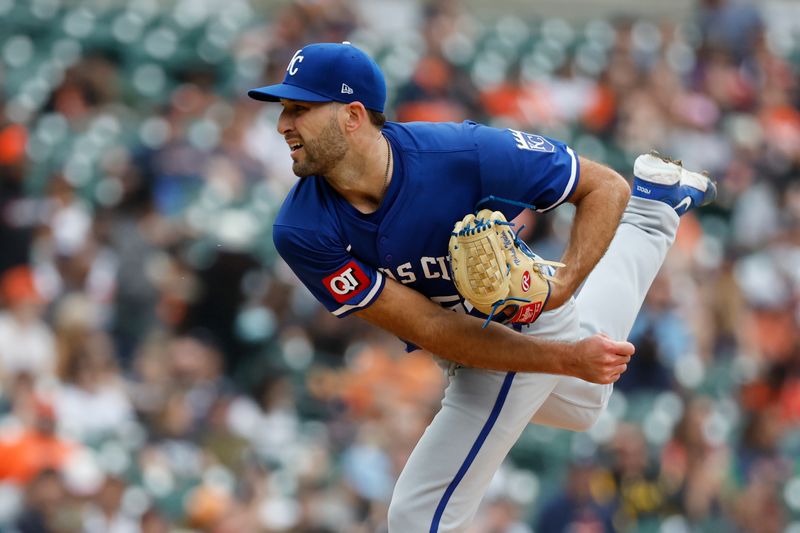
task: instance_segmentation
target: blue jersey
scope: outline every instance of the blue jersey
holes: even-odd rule
[[[363,215],[339,195],[322,177],[312,176],[299,180],[285,200],[274,224],[273,237],[278,252],[314,296],[334,315],[342,317],[367,307],[377,299],[389,277],[448,307],[465,305],[450,276],[447,261],[449,235],[455,223],[478,207],[501,211],[510,221],[524,208],[488,198],[495,197],[533,205],[539,211],[548,211],[565,201],[575,189],[579,174],[578,157],[563,143],[540,136],[509,129],[502,130],[471,123],[390,123],[382,131],[391,143],[395,165],[392,179],[379,210]]]

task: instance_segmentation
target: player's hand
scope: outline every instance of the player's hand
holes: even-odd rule
[[[601,384],[608,384],[616,382],[625,370],[635,350],[631,343],[623,341],[615,341],[604,334],[595,334],[576,343],[572,359],[569,363],[571,367],[567,369],[568,374],[590,382]]]

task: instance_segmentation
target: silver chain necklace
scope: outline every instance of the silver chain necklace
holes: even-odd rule
[[[385,196],[388,186],[388,179],[390,166],[392,158],[392,152],[390,144],[387,137],[384,135],[382,135],[386,143],[387,149],[387,161],[385,171],[383,186],[381,197]]]

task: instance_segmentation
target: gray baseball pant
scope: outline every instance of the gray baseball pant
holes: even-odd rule
[[[396,484],[389,510],[389,533],[439,533],[464,532],[472,521],[492,477],[529,422],[582,432],[591,427],[607,404],[613,386],[592,384],[576,378],[545,374],[502,372],[460,367],[452,370],[441,408],[415,447]],[[524,328],[522,333],[550,339],[574,341],[602,331],[615,339],[626,339],[647,292],[674,240],[680,218],[664,203],[634,197],[630,200],[609,250],[591,273],[578,296],[559,308],[545,313],[533,324]]]

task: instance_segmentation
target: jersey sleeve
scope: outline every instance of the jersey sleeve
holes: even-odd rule
[[[334,239],[309,230],[276,224],[273,228],[273,238],[277,251],[301,281],[321,304],[336,317],[343,317],[367,307],[377,300],[385,285],[385,278],[378,270],[352,256],[347,249]]]
[[[533,205],[539,213],[549,211],[564,202],[572,193],[577,185],[580,171],[578,157],[570,147],[559,141],[538,135],[511,129],[499,129],[476,125],[474,133],[479,150],[482,194],[482,198],[493,196],[503,199]]]

